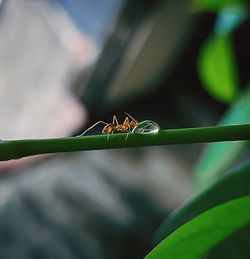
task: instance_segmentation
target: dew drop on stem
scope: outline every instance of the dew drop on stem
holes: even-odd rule
[[[159,125],[155,122],[151,120],[147,120],[140,122],[132,131],[133,133],[140,134],[155,134],[159,132],[160,130],[160,129]]]

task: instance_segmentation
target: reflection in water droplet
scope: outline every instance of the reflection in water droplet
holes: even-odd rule
[[[155,122],[151,120],[147,120],[140,122],[138,126],[135,127],[132,131],[133,133],[140,134],[155,134],[159,132],[160,130],[160,129],[159,125]]]

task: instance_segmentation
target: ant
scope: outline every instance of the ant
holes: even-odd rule
[[[114,133],[117,132],[123,133],[127,133],[125,141],[127,140],[128,136],[128,135],[135,127],[139,125],[139,122],[130,115],[129,114],[125,112],[125,113],[127,116],[122,124],[119,124],[116,116],[114,114],[112,123],[108,123],[103,121],[99,121],[94,124],[83,132],[80,136],[84,135],[87,132],[96,126],[101,123],[105,125],[102,131],[103,134],[107,134],[109,139],[109,135]]]

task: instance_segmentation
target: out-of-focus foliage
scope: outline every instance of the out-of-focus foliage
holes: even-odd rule
[[[241,6],[245,7],[245,1],[243,0],[193,0],[193,3],[194,7],[200,10],[205,11],[212,12],[216,13],[222,10],[224,7],[229,6]]]
[[[233,142],[215,143],[207,144],[207,145],[202,155],[197,164],[194,174],[194,185],[196,190],[200,190],[205,187],[209,185],[213,182],[233,164],[239,156],[242,151],[247,147],[248,141],[235,141]],[[218,125],[228,125],[250,123],[250,87],[248,87],[246,91],[242,93],[240,97],[225,114]]]
[[[235,199],[245,195],[250,195],[250,161],[232,171],[224,176],[216,183],[200,193],[183,206],[171,214],[162,224],[158,230],[155,234],[153,240],[155,245],[173,232],[182,225],[200,214],[213,207],[233,199]]]
[[[215,24],[215,28],[214,30],[217,35],[223,35],[228,34],[234,31],[247,17],[247,8],[244,7],[246,6],[226,6],[226,7],[222,9],[220,13],[218,14],[217,19]]]
[[[212,97],[221,102],[230,103],[234,100],[238,92],[238,78],[233,45],[232,40],[232,32],[246,20],[248,15],[248,8],[244,1],[237,0],[224,0],[220,1],[208,0],[194,0],[194,5],[200,7],[200,9],[212,12],[215,11],[218,13],[213,32],[207,40],[202,46],[198,60],[198,73],[203,86]]]
[[[224,102],[229,103],[234,99],[237,94],[238,86],[238,82],[236,73],[235,60],[232,46],[231,37],[227,35],[223,35],[210,38],[203,46],[199,57],[198,64],[199,74],[204,87],[210,94],[212,96],[216,99]]]
[[[239,90],[237,69],[235,59],[235,55],[232,42],[232,33],[248,16],[247,6],[244,1],[231,1],[195,0],[194,3],[202,5],[204,10],[211,11],[210,8],[217,6],[218,14],[213,33],[203,45],[198,58],[198,72],[204,88],[213,97],[217,100],[227,103],[235,103],[231,109],[227,112],[219,124],[224,125],[243,123],[250,123],[250,89],[243,93],[239,99],[235,100],[238,94]],[[196,166],[194,181],[196,189],[199,190],[210,184],[222,173],[231,166],[240,153],[246,146],[246,142],[227,142],[225,143],[209,144],[203,153],[202,157]]]
[[[247,146],[248,142],[244,141],[232,141],[230,142],[208,144],[201,158],[198,162],[194,174],[194,184],[199,193],[182,207],[174,211],[163,223],[152,239],[154,244],[158,244],[146,258],[150,259],[173,258],[187,258],[191,259],[206,258],[222,258],[221,255],[231,259],[240,258],[249,258],[249,228],[245,226],[250,223],[250,211],[249,207],[250,197],[250,160],[246,165],[234,170],[229,174],[225,175],[226,170],[235,162],[240,154]],[[212,32],[202,46],[198,60],[198,73],[204,88],[215,100],[232,105],[220,121],[219,125],[250,124],[250,86],[246,88],[245,92],[240,93],[239,83],[233,43],[233,33],[248,17],[249,10],[245,0],[193,0],[194,7],[198,10],[217,14],[216,21]],[[239,258],[237,252],[241,251]]]
[[[234,232],[250,222],[250,197],[249,195],[221,204],[201,214],[190,221],[183,225],[164,240],[149,253],[146,259],[164,259],[168,258],[181,259],[194,259],[203,258],[209,250]]]

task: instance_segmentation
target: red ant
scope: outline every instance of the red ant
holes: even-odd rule
[[[127,116],[122,124],[119,124],[116,116],[114,114],[112,123],[108,123],[103,121],[99,121],[94,124],[83,132],[80,136],[84,135],[87,132],[96,126],[101,123],[105,125],[102,131],[103,134],[107,134],[109,138],[109,135],[114,133],[116,132],[127,133],[126,139],[127,141],[128,133],[129,133],[137,126],[139,125],[139,122],[130,115],[129,114],[125,112],[125,113]]]

